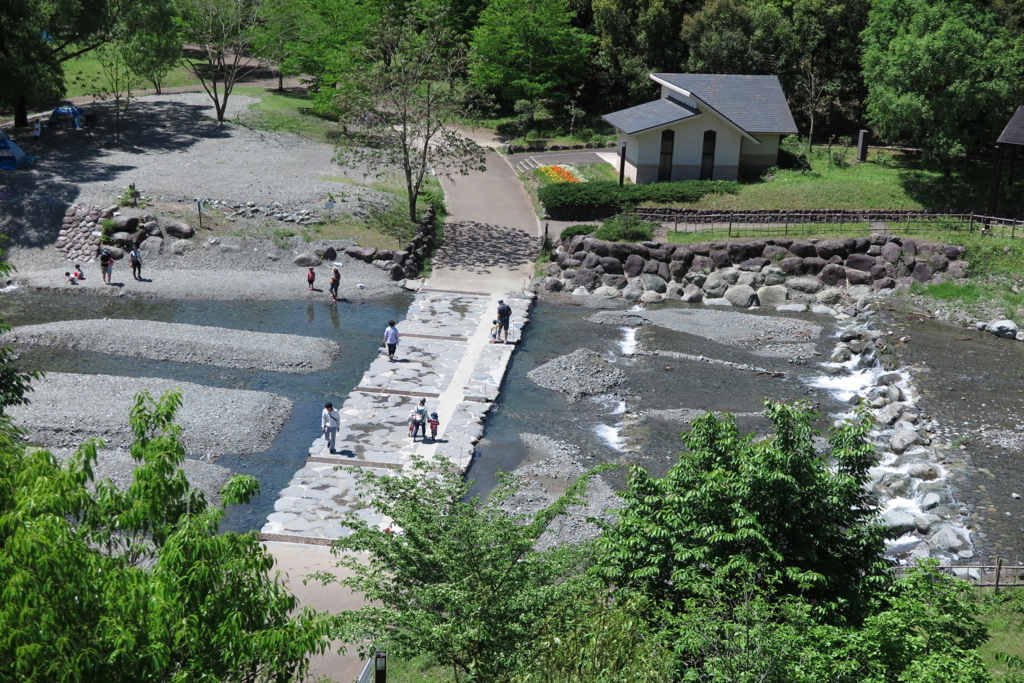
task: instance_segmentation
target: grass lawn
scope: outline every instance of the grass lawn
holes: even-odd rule
[[[866,163],[854,162],[842,169],[831,163],[824,148],[818,146],[808,157],[810,171],[778,170],[758,180],[741,184],[738,194],[708,194],[695,204],[680,205],[688,208],[730,210],[784,209],[893,209],[964,210],[981,209],[986,207],[992,166],[986,162],[972,161],[966,174],[961,167],[946,180],[940,170],[924,163],[915,155],[895,153],[880,149],[872,150]],[[1018,181],[1013,188],[1003,188],[1000,203],[1004,207],[1024,205],[1024,183]],[[1004,180],[1009,173],[1004,169]]]
[[[1024,681],[1024,671],[1016,671],[1007,676],[1008,670],[1005,664],[995,661],[995,654],[1001,652],[1024,659],[1024,591],[1016,589],[1004,589],[998,594],[991,590],[978,590],[976,597],[980,610],[980,619],[989,631],[990,639],[978,649],[996,681],[1015,682]]]
[[[256,86],[243,86],[234,88],[233,94],[243,95],[260,98],[260,102],[251,106],[245,114],[238,117],[236,123],[264,130],[295,133],[328,144],[335,144],[340,136],[339,124],[335,120],[312,113],[308,96],[287,92],[283,92]]]
[[[70,98],[90,95],[98,91],[106,91],[99,62],[91,51],[65,63],[65,70],[67,90],[66,97]],[[178,66],[167,74],[162,84],[163,88],[193,85],[199,85],[200,81],[183,67]],[[154,86],[149,81],[142,81],[137,88],[144,89],[150,89]]]

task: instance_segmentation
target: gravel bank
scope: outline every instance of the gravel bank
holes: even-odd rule
[[[227,454],[252,454],[264,451],[276,436],[292,411],[292,401],[270,392],[213,388],[195,384],[156,378],[141,378],[65,373],[48,373],[44,379],[34,381],[29,405],[10,407],[8,412],[16,424],[28,430],[31,442],[56,447],[76,447],[88,436],[102,437],[108,447],[128,448],[133,440],[129,424],[129,412],[137,392],[148,390],[155,398],[172,389],[180,389],[184,401],[175,420],[182,427],[182,439],[188,455],[209,460]]]
[[[522,477],[526,483],[520,491],[505,502],[504,508],[514,513],[532,515],[553,502],[587,469],[579,460],[580,454],[579,448],[571,444],[541,435],[525,433],[519,435],[524,444],[543,459],[516,469],[513,474]],[[580,543],[597,537],[600,533],[600,526],[586,520],[592,517],[610,523],[615,519],[615,510],[623,506],[623,502],[604,479],[599,476],[592,480],[584,496],[584,504],[569,507],[567,514],[555,520],[537,543],[537,550],[546,550],[564,543]]]
[[[296,373],[310,373],[326,369],[341,352],[341,346],[334,342],[320,338],[236,330],[224,328],[142,320],[93,319],[57,322],[19,327],[0,338],[0,342],[88,351],[111,355],[247,369],[255,369]]]
[[[599,354],[589,349],[584,348],[554,359],[530,371],[527,376],[539,386],[566,394],[570,402],[578,402],[583,396],[605,394],[625,381],[626,375]]]
[[[231,470],[214,464],[186,458],[181,465],[191,487],[203,491],[208,502],[219,506],[221,501],[219,492],[231,474]],[[93,469],[96,481],[108,478],[122,491],[127,489],[134,481],[134,471],[139,463],[133,459],[129,451],[123,449],[103,450],[98,451],[97,461]],[[76,451],[72,448],[51,448],[51,453],[61,462],[68,460]]]

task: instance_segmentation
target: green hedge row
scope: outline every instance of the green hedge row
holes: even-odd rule
[[[688,180],[679,182],[620,186],[614,181],[595,181],[576,183],[556,183],[538,189],[538,197],[549,210],[557,210],[582,208],[603,209],[628,209],[645,202],[664,204],[675,203],[691,203],[710,193],[737,193],[738,184],[731,181],[712,181]]]

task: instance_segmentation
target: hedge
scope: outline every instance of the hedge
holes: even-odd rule
[[[587,235],[591,234],[597,230],[597,226],[591,225],[573,225],[562,230],[559,236],[559,240],[569,240],[579,235]]]
[[[612,181],[593,181],[577,183],[556,183],[538,189],[538,197],[549,210],[576,209],[628,209],[644,202],[664,204],[673,203],[691,203],[710,193],[737,193],[738,184],[730,181],[710,181],[688,180],[679,182],[620,186]]]

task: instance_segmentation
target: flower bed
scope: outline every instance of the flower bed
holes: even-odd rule
[[[539,168],[538,171],[549,180],[556,183],[579,183],[580,181],[572,172],[560,166],[555,165],[553,166],[544,166]]]

